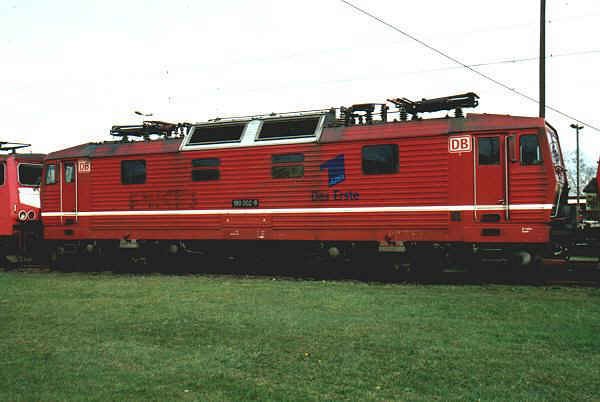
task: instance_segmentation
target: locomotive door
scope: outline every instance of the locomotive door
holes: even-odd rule
[[[61,212],[70,213],[77,213],[77,175],[75,167],[75,161],[61,161],[61,172],[62,170],[61,179]],[[78,217],[74,214],[76,216],[66,216],[65,220],[67,223],[76,221]]]
[[[474,181],[475,179],[474,216],[476,221],[485,222],[504,222],[509,219],[508,212],[508,174],[507,135],[495,135],[477,136],[475,143],[475,164]]]

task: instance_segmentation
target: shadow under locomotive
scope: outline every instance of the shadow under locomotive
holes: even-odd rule
[[[49,266],[52,270],[67,272],[101,272],[108,271],[118,274],[219,275],[280,278],[306,280],[352,280],[364,282],[389,283],[446,284],[466,285],[475,284],[555,285],[600,286],[600,271],[598,263],[589,261],[567,262],[563,260],[547,260],[531,265],[526,269],[510,260],[478,260],[471,265],[466,265],[454,259],[452,255],[442,255],[443,264],[423,265],[438,260],[423,258],[422,254],[417,255],[405,253],[383,254],[376,252],[371,248],[355,247],[348,251],[333,250],[324,243],[315,249],[313,244],[307,244],[305,248],[291,247],[285,241],[278,244],[238,242],[228,243],[228,247],[222,247],[221,241],[206,245],[206,251],[171,247],[165,250],[149,243],[143,247],[111,253],[87,249],[92,255],[87,256],[77,253],[54,255]]]

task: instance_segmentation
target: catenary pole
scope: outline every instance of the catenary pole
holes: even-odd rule
[[[580,144],[580,132],[584,127],[578,124],[571,124],[570,127],[576,130],[576,181],[577,203],[577,209],[578,213],[576,218],[579,219],[580,203]]]
[[[545,18],[546,10],[546,0],[540,0],[540,43],[539,70],[539,117],[545,118],[545,90],[546,58],[545,39],[546,17]]]

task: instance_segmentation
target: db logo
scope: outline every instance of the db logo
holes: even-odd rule
[[[449,152],[453,153],[462,152],[472,152],[472,141],[471,136],[462,136],[458,137],[449,137]]]
[[[78,172],[81,173],[90,173],[91,171],[91,161],[89,160],[78,160]]]

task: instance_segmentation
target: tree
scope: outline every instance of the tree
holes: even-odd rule
[[[580,192],[583,196],[583,190],[592,179],[596,177],[597,167],[596,163],[580,155]],[[570,188],[570,195],[576,195],[577,191],[576,178],[577,178],[576,167],[576,151],[567,151],[564,155],[564,159],[567,171],[567,175]]]

